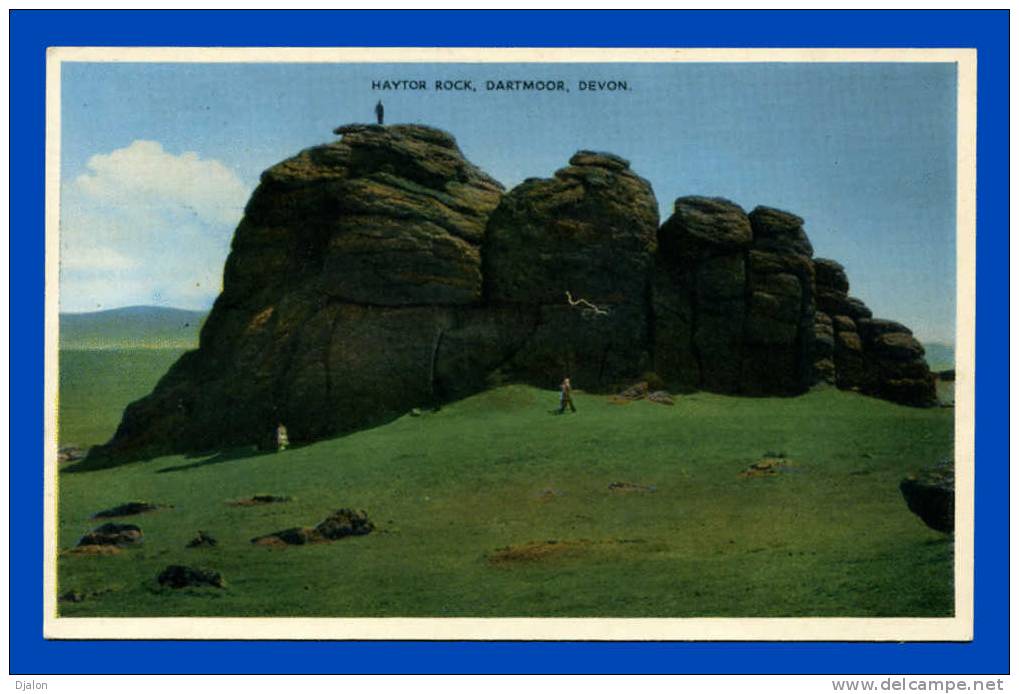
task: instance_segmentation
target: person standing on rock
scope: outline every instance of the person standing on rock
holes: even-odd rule
[[[280,452],[286,450],[289,445],[288,433],[286,428],[283,423],[279,423],[276,429],[276,437],[277,451]]]
[[[572,390],[569,377],[565,377],[560,386],[560,406],[557,414],[563,414],[567,406],[570,408],[571,412],[575,413],[576,409],[572,400]]]
[[[377,125],[384,125],[384,107],[380,99],[375,106],[375,112],[377,119]]]

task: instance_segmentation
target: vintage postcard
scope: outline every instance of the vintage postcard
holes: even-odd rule
[[[976,52],[971,50],[212,49],[56,47],[47,56],[47,449],[45,633],[48,638],[703,640],[970,640],[973,632],[973,437]]]

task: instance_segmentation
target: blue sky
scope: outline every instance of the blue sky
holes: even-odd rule
[[[630,159],[634,170],[652,182],[665,219],[676,197],[695,194],[728,197],[748,210],[761,203],[802,215],[817,256],[835,258],[846,266],[852,288],[878,315],[906,322],[924,340],[953,342],[955,301],[955,64],[806,64],[798,63],[686,64],[192,64],[64,63],[62,70],[62,129],[61,310],[86,311],[143,303],[207,309],[215,299],[230,237],[262,170],[306,147],[332,140],[331,128],[344,123],[369,121],[377,98],[385,102],[388,122],[422,122],[453,132],[466,156],[510,188],[528,176],[548,176],[579,149],[607,150]],[[477,92],[374,92],[372,79],[473,79]],[[487,79],[563,79],[570,93],[485,92]],[[625,79],[631,88],[624,92],[580,92],[575,83],[579,80]]]

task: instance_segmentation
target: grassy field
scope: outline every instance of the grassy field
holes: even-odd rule
[[[157,381],[182,353],[182,349],[112,349],[108,350],[62,350],[59,355],[59,385],[58,440],[60,444],[87,447],[106,442],[114,433],[126,405],[150,392]]]
[[[576,394],[577,414],[552,416],[556,393],[510,385],[419,416],[406,416],[388,425],[278,454],[237,453],[203,458],[169,457],[104,471],[60,474],[58,547],[69,550],[95,522],[90,514],[131,499],[174,506],[124,520],[144,529],[145,544],[113,556],[60,555],[59,592],[74,589],[88,596],[83,602],[59,604],[65,616],[942,616],[952,614],[952,541],[910,514],[896,486],[904,475],[952,453],[952,410],[907,408],[849,393],[823,389],[795,399],[749,399],[700,394],[679,397],[674,408],[642,401],[621,406],[604,397]],[[148,390],[175,354],[143,351],[63,354],[61,381],[61,440],[84,444],[103,440],[113,431],[124,403]],[[364,509],[376,525],[376,532],[331,543],[279,548],[252,545],[250,539],[283,528],[314,525],[340,507]],[[226,588],[161,589],[154,577],[175,562],[222,571]],[[766,454],[784,454],[787,465],[775,476],[745,477],[739,474]],[[242,507],[227,503],[259,493],[288,495],[289,503]],[[200,528],[220,541],[213,549],[184,548]]]

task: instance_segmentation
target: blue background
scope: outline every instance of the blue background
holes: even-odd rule
[[[12,11],[10,16],[11,176],[10,193],[11,327],[10,460],[10,669],[12,674],[108,673],[577,672],[762,673],[1008,673],[1008,530],[1008,357],[1008,241],[1008,15],[1006,11],[925,11],[447,12]],[[849,47],[961,47],[978,49],[977,356],[975,640],[969,643],[705,643],[317,642],[45,641],[42,636],[44,184],[46,47],[59,45],[164,46],[338,46]]]

